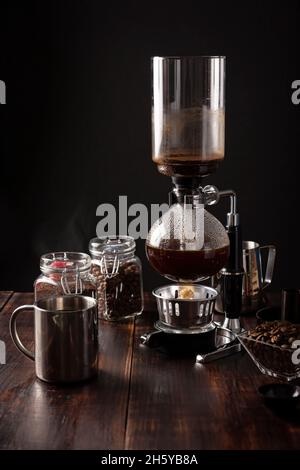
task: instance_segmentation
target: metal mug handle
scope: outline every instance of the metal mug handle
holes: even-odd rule
[[[272,280],[274,268],[276,253],[276,247],[273,245],[266,245],[259,248],[260,252],[265,249],[268,249],[268,256],[266,268],[262,283],[262,289],[266,288],[271,282]]]
[[[9,327],[10,331],[10,334],[14,343],[19,350],[21,352],[26,356],[32,360],[35,360],[35,356],[33,352],[29,351],[23,344],[20,339],[17,329],[17,323],[16,325],[17,318],[21,312],[21,311],[34,309],[34,305],[26,305],[18,307],[14,310],[11,316],[10,321]]]

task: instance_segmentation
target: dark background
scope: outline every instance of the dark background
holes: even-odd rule
[[[117,203],[119,195],[128,195],[128,204],[139,202],[147,204],[166,202],[171,183],[169,179],[159,174],[151,160],[151,90],[150,57],[154,55],[192,55],[211,54],[227,56],[226,157],[217,174],[206,180],[222,188],[234,188],[238,193],[245,239],[277,244],[278,252],[273,287],[300,286],[299,272],[300,248],[298,225],[299,180],[298,175],[299,144],[298,135],[300,108],[291,104],[291,81],[298,79],[298,27],[299,9],[296,2],[269,3],[252,1],[244,3],[188,1],[176,2],[115,2],[65,0],[15,3],[0,1],[0,79],[7,83],[7,105],[0,107],[0,138],[1,172],[0,198],[1,230],[0,258],[1,266],[0,289],[31,290],[33,281],[39,272],[39,255],[54,250],[87,250],[88,240],[96,234],[96,207],[103,202]],[[149,267],[144,254],[144,241],[138,241],[138,253],[143,261],[145,284],[147,289],[165,281]],[[224,222],[226,206],[220,205],[218,214]]]

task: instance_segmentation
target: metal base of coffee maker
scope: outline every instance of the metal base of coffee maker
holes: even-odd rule
[[[155,322],[154,327],[158,330],[168,334],[185,335],[199,335],[210,332],[216,328],[216,325],[212,322],[204,326],[199,327],[179,328],[175,328],[168,325],[167,325],[159,320]]]
[[[239,334],[242,330],[241,324],[239,318],[231,318],[225,317],[225,318],[222,324],[222,327],[228,329],[235,334]]]
[[[170,332],[160,329],[156,329],[141,336],[140,341],[142,345],[160,350],[162,352],[180,356],[185,355],[191,355],[196,358],[196,363],[205,363],[225,357],[241,351],[241,346],[234,333],[227,329],[219,326],[213,322],[212,329],[206,332],[197,332],[185,334],[182,330],[178,333]],[[161,327],[160,322],[155,322],[155,328]]]

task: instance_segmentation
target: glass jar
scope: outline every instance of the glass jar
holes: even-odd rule
[[[92,272],[97,279],[98,295],[98,310],[100,318],[113,321],[121,320],[137,316],[142,313],[143,305],[142,268],[140,259],[135,254],[135,249],[136,245],[134,239],[129,236],[114,236],[108,237],[93,238],[90,242],[89,248],[92,258]]]
[[[42,255],[40,259],[40,266],[41,274],[36,280],[34,284],[34,289],[35,301],[42,299],[60,295],[77,294],[97,298],[97,292],[96,279],[91,273],[91,258],[88,254],[73,252],[55,252]]]

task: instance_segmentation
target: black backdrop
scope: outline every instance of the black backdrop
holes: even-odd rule
[[[96,234],[96,207],[103,202],[117,203],[118,195],[127,195],[129,204],[139,202],[147,204],[166,201],[170,185],[169,178],[160,176],[151,160],[150,108],[151,103],[150,60],[151,55],[189,55],[212,54],[227,56],[226,158],[217,174],[206,180],[222,188],[232,187],[238,192],[245,239],[277,244],[278,254],[273,287],[300,286],[299,271],[299,233],[297,229],[299,190],[297,161],[299,157],[298,128],[300,108],[291,103],[291,82],[300,78],[297,74],[298,13],[297,2],[267,3],[260,1],[223,3],[197,1],[117,2],[63,0],[15,3],[0,1],[0,79],[7,83],[7,104],[0,107],[1,182],[0,186],[1,254],[0,289],[29,290],[39,271],[39,255],[54,250],[75,250],[86,251],[89,239]],[[138,253],[143,260],[145,285],[148,289],[164,281],[150,269],[144,255],[144,242],[138,241]],[[220,206],[217,213],[223,220],[226,207]]]

